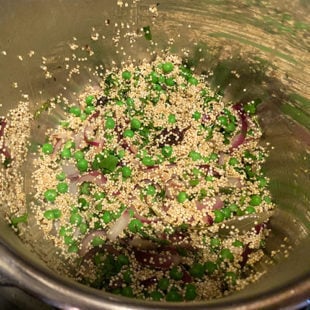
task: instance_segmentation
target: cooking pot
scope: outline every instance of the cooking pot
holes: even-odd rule
[[[230,309],[297,308],[310,297],[310,115],[309,69],[310,61],[310,3],[306,0],[274,0],[270,1],[252,0],[186,0],[157,2],[146,0],[113,1],[109,0],[38,0],[32,1],[0,0],[0,93],[1,115],[18,106],[20,101],[29,100],[32,113],[42,112],[41,116],[33,121],[30,142],[43,142],[45,129],[55,124],[55,113],[48,114],[43,111],[47,101],[61,92],[71,99],[93,78],[89,72],[108,69],[114,61],[117,65],[129,58],[138,60],[150,56],[150,50],[156,52],[169,47],[172,52],[188,59],[198,72],[209,72],[209,83],[228,100],[244,102],[258,98],[262,100],[258,110],[259,120],[264,132],[261,142],[269,147],[270,155],[265,166],[266,175],[271,179],[270,189],[277,208],[270,222],[271,233],[267,240],[265,258],[256,268],[266,273],[263,277],[243,290],[220,299],[193,303],[159,303],[130,299],[89,288],[67,278],[54,268],[47,257],[55,257],[53,246],[44,240],[29,210],[28,229],[21,225],[21,235],[17,236],[6,220],[12,216],[12,210],[2,196],[0,212],[0,284],[17,287],[51,305],[64,309],[183,309]],[[25,209],[29,202],[31,159],[29,154],[28,161],[21,169],[25,179],[24,189],[27,195]],[[66,79],[66,65],[68,61],[73,66],[79,63],[80,75],[74,75],[69,83]],[[125,37],[121,34],[127,26],[129,35]],[[149,29],[152,40],[142,30]],[[118,35],[121,28],[119,41],[115,40]],[[87,61],[82,60],[87,53]]]

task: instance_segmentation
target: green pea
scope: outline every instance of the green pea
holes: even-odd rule
[[[88,162],[87,160],[83,158],[84,159],[79,159],[77,162],[77,167],[79,171],[84,172],[88,170]]]
[[[197,122],[201,117],[201,113],[197,111],[196,110],[192,116],[192,118],[196,120]]]
[[[94,195],[94,197],[96,201],[101,200],[106,197],[106,194],[103,192],[96,192]]]
[[[128,129],[124,130],[124,134],[123,132],[124,137],[132,138],[134,135],[134,131],[130,129]]]
[[[115,120],[111,117],[107,117],[105,121],[105,128],[108,129],[114,129],[115,127]]]
[[[74,157],[77,161],[81,159],[84,159],[84,152],[79,150],[80,151],[76,151],[74,154]]]
[[[183,277],[183,273],[181,269],[177,266],[173,266],[169,273],[169,274],[172,279],[177,280],[177,281],[182,279]]]
[[[182,296],[179,292],[177,288],[173,287],[173,289],[172,287],[168,293],[167,293],[166,297],[166,301],[171,302],[179,302],[183,300]]]
[[[90,182],[83,182],[80,186],[80,193],[84,195],[90,195],[91,191],[91,187],[92,187]]]
[[[144,156],[146,157],[142,158],[142,163],[146,166],[154,166],[155,164],[155,162],[153,158],[149,156]]]
[[[136,233],[140,231],[143,226],[143,224],[140,220],[136,219],[132,219],[129,224],[128,227],[128,228],[131,232]]]
[[[129,265],[129,260],[128,256],[127,256],[123,254],[119,254],[117,258],[117,260],[122,266],[127,265]]]
[[[262,200],[262,198],[260,196],[256,195],[251,195],[250,200],[250,205],[253,206],[257,206],[261,204]]]
[[[159,301],[164,297],[162,293],[158,291],[153,291],[150,293],[150,298],[151,296],[152,300],[157,301]]]
[[[70,223],[73,225],[79,226],[82,222],[82,216],[77,213],[73,213],[72,215],[71,213],[70,219]]]
[[[57,191],[53,189],[49,189],[47,190],[46,190],[44,194],[44,198],[49,202],[54,202],[57,196]]]
[[[92,242],[92,244],[94,247],[99,246],[105,243],[105,242],[106,241],[101,238],[97,236],[93,238],[91,244]]]
[[[110,223],[113,219],[113,215],[112,215],[111,211],[104,211],[104,214],[103,212],[102,218],[105,224],[106,224]]]
[[[60,209],[54,209],[53,211],[54,215],[54,219],[59,219],[61,217],[62,213]]]
[[[230,164],[228,165],[234,166],[238,164],[239,163],[237,159],[235,157],[231,157],[228,162]]]
[[[198,185],[200,183],[199,179],[193,179],[189,181],[189,185],[193,187]]]
[[[152,195],[150,196],[155,195],[156,191],[156,188],[152,185],[148,185],[146,189],[146,194],[148,195]]]
[[[192,276],[198,278],[202,278],[204,275],[205,269],[203,265],[199,263],[194,263],[191,267],[189,271]]]
[[[169,124],[173,124],[176,123],[176,118],[175,114],[169,114],[168,117],[168,122]]]
[[[131,128],[132,130],[136,130],[140,129],[141,125],[142,125],[140,120],[136,118],[132,118],[131,121]]]
[[[225,248],[221,250],[220,253],[220,257],[225,260],[230,260],[231,262],[234,258],[234,257],[230,250],[226,248]]]
[[[211,155],[209,157],[211,161],[216,161],[218,158],[218,154],[214,153],[211,153]]]
[[[125,287],[124,286],[121,290],[121,295],[125,296],[126,297],[132,297],[134,296],[132,288],[129,286]]]
[[[167,158],[170,157],[171,157],[173,150],[174,149],[170,146],[164,146],[161,151],[162,155]]]
[[[85,234],[86,233],[88,229],[88,225],[85,223],[80,223],[79,228],[81,234]]]
[[[127,178],[131,176],[132,175],[132,171],[130,167],[126,166],[123,166],[122,169],[122,176],[125,178]]]
[[[258,182],[258,186],[261,188],[265,187],[267,184],[267,179],[264,177],[259,177],[257,178]]]
[[[59,181],[64,181],[66,178],[66,174],[63,172],[60,173],[56,175],[56,179]]]
[[[223,221],[225,219],[225,215],[224,214],[221,210],[214,210],[213,212],[215,216],[214,221],[215,223],[219,223]]]
[[[51,220],[55,219],[54,218],[54,211],[52,210],[48,210],[46,211],[45,211],[43,215],[46,219]]]
[[[225,219],[229,219],[231,216],[231,209],[229,207],[225,207],[221,209],[222,212],[225,218]]]
[[[235,240],[232,244],[233,246],[238,247],[243,247],[244,245],[241,241],[237,240]]]
[[[229,282],[230,280],[233,285],[234,285],[236,284],[237,276],[235,272],[226,272],[226,278]]]
[[[174,65],[170,62],[164,62],[166,63],[162,64],[162,69],[165,74],[172,72],[174,68]]]
[[[169,285],[169,279],[165,277],[161,278],[158,282],[158,288],[162,290],[162,291],[166,291],[168,289]]]
[[[129,268],[129,270],[126,270],[123,274],[123,279],[126,284],[128,284],[132,283],[132,272]],[[129,264],[122,264],[122,263],[118,261],[118,263],[120,266],[127,265]]]
[[[231,133],[235,131],[236,127],[237,126],[233,123],[229,123],[225,128],[225,130],[226,132]]]
[[[204,263],[204,267],[207,273],[210,274],[214,273],[214,272],[217,268],[217,264],[211,261],[208,261]]]
[[[92,95],[88,95],[85,99],[85,103],[88,105],[92,105],[95,99],[96,98]]]
[[[196,286],[194,284],[190,283],[186,285],[185,292],[185,298],[187,301],[191,301],[195,299],[197,295],[196,288]]]
[[[248,214],[252,214],[256,212],[255,208],[252,206],[248,206],[247,208],[246,206],[245,213]]]
[[[62,183],[58,183],[57,187],[57,191],[60,193],[64,193],[68,192],[68,188],[69,188],[68,184],[64,182],[60,182]]]
[[[81,197],[78,199],[79,206],[84,210],[88,208],[89,207],[89,203],[85,198]]]
[[[218,122],[219,122],[221,126],[226,127],[228,124],[228,118],[224,116],[219,116],[218,118]]]
[[[218,238],[211,238],[210,242],[210,246],[213,248],[216,248],[220,246],[221,244],[221,240]]]
[[[87,119],[87,114],[83,112],[82,112],[80,116],[80,118],[83,122],[84,121]]]
[[[92,114],[95,110],[95,107],[91,105],[87,106],[84,110],[84,112],[87,116],[88,115]]]
[[[69,113],[70,113],[76,116],[77,117],[81,116],[81,109],[79,107],[75,106],[74,106],[69,109]]]
[[[194,151],[190,151],[189,156],[193,161],[197,161],[197,160],[201,159],[201,154],[198,152]]]
[[[177,196],[177,200],[179,203],[183,203],[187,200],[187,196],[186,192],[182,191],[180,192],[179,192]]]
[[[71,237],[73,236],[65,236],[64,239],[64,243],[67,245],[72,245],[74,242],[73,238]]]
[[[122,74],[122,78],[125,80],[130,80],[132,75],[131,76],[131,71],[130,73],[127,69],[126,71],[123,71]]]
[[[60,154],[63,159],[68,159],[72,156],[71,151],[70,149],[66,148],[64,148],[61,152]]]
[[[116,105],[120,106],[124,105],[124,102],[120,100],[117,100],[116,103]]]
[[[44,144],[43,144],[42,148],[42,152],[45,154],[52,154],[54,149],[52,144],[50,143],[46,143]]]
[[[188,82],[190,84],[195,86],[198,85],[199,82],[197,78],[193,77],[189,77]]]
[[[68,248],[68,252],[71,253],[77,253],[79,249],[76,243],[71,244]]]
[[[174,78],[170,77],[165,79],[165,83],[166,85],[171,87],[175,85],[176,84],[176,80],[175,82]]]

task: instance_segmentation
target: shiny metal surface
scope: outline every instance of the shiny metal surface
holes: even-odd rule
[[[64,72],[65,57],[71,57],[72,51],[68,46],[76,38],[81,44],[90,46],[96,53],[87,60],[87,66],[94,68],[99,65],[110,67],[112,59],[119,63],[126,57],[117,51],[111,39],[116,33],[114,23],[135,22],[134,30],[150,24],[153,38],[159,46],[153,47],[142,37],[137,39],[133,49],[127,40],[120,42],[128,54],[137,59],[148,56],[146,48],[155,49],[166,48],[168,38],[174,38],[174,42],[170,45],[173,52],[183,55],[186,49],[192,63],[201,71],[211,70],[210,83],[221,90],[227,99],[243,102],[260,97],[264,102],[259,108],[260,122],[265,132],[262,143],[270,143],[270,157],[266,164],[266,173],[271,179],[271,189],[273,198],[279,207],[271,222],[272,232],[268,242],[266,256],[270,256],[271,250],[292,246],[288,259],[282,253],[273,257],[274,265],[261,264],[257,269],[268,271],[262,279],[245,290],[219,300],[192,304],[164,304],[148,303],[124,298],[88,288],[63,277],[46,264],[46,255],[53,255],[50,245],[41,240],[39,232],[33,221],[31,231],[20,240],[2,219],[9,215],[9,209],[1,202],[0,217],[0,282],[4,285],[15,285],[50,304],[66,309],[149,309],[161,308],[220,309],[260,309],[295,308],[310,295],[310,136],[310,19],[310,1],[210,0],[185,0],[160,2],[158,6],[158,16],[154,19],[148,7],[155,2],[149,0],[131,1],[127,10],[116,5],[116,1],[89,0],[85,1],[62,0],[8,1],[0,0],[0,51],[6,51],[7,55],[0,54],[0,90],[1,116],[17,105],[23,93],[29,94],[33,110],[37,110],[47,99],[61,92],[69,96],[72,92],[81,90],[90,77],[88,71],[81,64],[81,74],[67,84]],[[45,127],[56,121],[47,115],[39,122],[42,127],[33,131],[33,141],[42,142]],[[46,63],[52,73],[53,79],[45,79],[41,68],[43,55],[46,59]],[[91,41],[92,27],[105,36],[105,40]],[[77,57],[85,55],[78,49],[75,53]],[[32,50],[36,52],[31,59],[28,54]],[[13,82],[18,82],[19,88],[12,87]],[[23,62],[18,59],[18,55],[23,56]],[[233,75],[234,70],[241,76]],[[107,19],[111,25],[106,26]]]

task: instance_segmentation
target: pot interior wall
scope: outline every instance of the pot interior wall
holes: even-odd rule
[[[153,1],[129,1],[129,8],[122,8],[111,1],[69,1],[0,1],[0,48],[8,55],[0,54],[0,92],[1,114],[4,115],[21,100],[21,94],[29,94],[33,114],[50,98],[60,93],[72,98],[72,93],[82,91],[89,78],[93,78],[88,69],[101,65],[107,69],[113,60],[118,63],[130,56],[138,60],[149,56],[147,49],[158,51],[169,46],[173,52],[185,57],[185,49],[192,64],[201,72],[211,71],[210,84],[221,91],[227,100],[243,102],[259,98],[263,101],[259,108],[259,117],[264,133],[262,144],[270,143],[270,156],[266,164],[266,173],[271,179],[270,189],[274,200],[278,207],[270,223],[272,232],[268,240],[266,253],[267,261],[272,260],[275,264],[262,263],[256,268],[269,271],[261,280],[227,299],[236,301],[244,296],[258,296],[279,289],[310,275],[310,265],[307,259],[310,252],[310,208],[309,179],[310,157],[310,138],[309,67],[309,4],[305,1],[271,1],[267,3],[259,1],[187,1],[164,1],[157,6],[158,17],[148,10]],[[159,43],[155,47],[142,36],[137,38],[133,48],[128,39],[120,42],[127,54],[117,53],[112,38],[116,33],[115,23],[119,24],[134,21],[133,31],[151,25],[153,40]],[[33,228],[30,234],[22,236],[22,240],[42,262],[47,255],[54,255],[52,246],[41,239],[36,224],[32,222]],[[78,60],[72,60],[73,52],[78,58],[85,56],[86,51],[69,49],[72,43],[90,47],[95,53],[84,63],[80,63],[81,74],[74,77],[68,84],[65,73],[66,57],[71,58],[70,64],[77,64]],[[44,139],[45,128],[53,126],[61,115],[61,106],[50,116],[46,115],[34,122],[32,142],[41,143]],[[2,239],[14,249],[17,236],[1,222],[0,229]],[[45,62],[53,77],[45,80],[42,68],[42,57],[46,58]],[[25,188],[29,189],[29,174],[31,164],[25,166]],[[91,34],[97,32],[107,39],[91,40]],[[10,213],[3,205],[0,214],[3,219]],[[240,73],[240,79],[233,75],[232,70]],[[272,250],[282,250],[277,254],[272,256]],[[28,53],[33,50],[35,54],[30,58]],[[11,87],[17,81],[18,88]],[[175,40],[168,44],[170,37]],[[18,251],[26,245],[20,245]],[[290,255],[286,257],[286,248]]]

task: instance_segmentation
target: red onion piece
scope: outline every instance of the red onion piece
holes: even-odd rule
[[[240,263],[240,267],[243,268],[246,264],[248,260],[249,256],[253,251],[254,250],[249,247],[249,244],[245,244],[247,245],[245,246],[241,255],[242,259]]]
[[[212,198],[207,198],[202,201],[195,201],[197,210],[201,210],[210,208],[208,202],[211,202],[211,199],[213,203],[213,199]],[[220,197],[219,196],[215,196],[215,201],[211,207],[211,210],[221,209],[224,205],[224,203]]]
[[[221,209],[224,205],[224,203],[220,197],[216,196],[215,198],[215,202],[213,206],[212,205],[212,210],[214,210]]]
[[[112,241],[115,241],[117,238],[123,231],[128,225],[130,221],[130,215],[128,210],[126,209],[117,220],[113,223],[111,228],[110,229],[107,234],[107,238]]]
[[[138,262],[142,265],[164,270],[171,268],[172,266],[180,264],[182,258],[178,255],[171,255],[171,253],[167,252],[155,253],[148,251],[134,250],[135,257]]]
[[[82,257],[86,256],[85,255],[88,251],[89,245],[92,240],[96,237],[100,237],[105,239],[107,235],[106,231],[104,230],[96,230],[87,234],[84,238],[81,243],[81,247],[79,251],[79,255]]]
[[[213,217],[212,219],[211,215],[207,214],[206,215],[203,219],[204,224],[208,225],[212,225],[213,223]]]
[[[241,128],[240,133],[234,136],[231,141],[231,146],[230,150],[232,151],[239,146],[244,143],[248,127],[247,117],[243,109],[243,107],[240,103],[233,106],[233,107],[237,112],[238,110],[239,120],[240,124],[241,122]]]
[[[79,183],[86,182],[91,182],[96,184],[100,186],[106,184],[107,180],[107,178],[100,172],[96,170],[88,173],[84,174],[77,179],[78,184]]]
[[[138,238],[134,238],[129,241],[129,245],[134,248],[136,248],[142,250],[149,250],[157,248],[157,245],[153,242],[151,240],[143,239],[136,237]]]
[[[92,140],[88,137],[88,133],[89,131],[93,131],[93,129],[89,126],[85,126],[84,131],[84,139],[87,144],[97,147],[99,147],[100,143],[101,142],[97,141]]]

